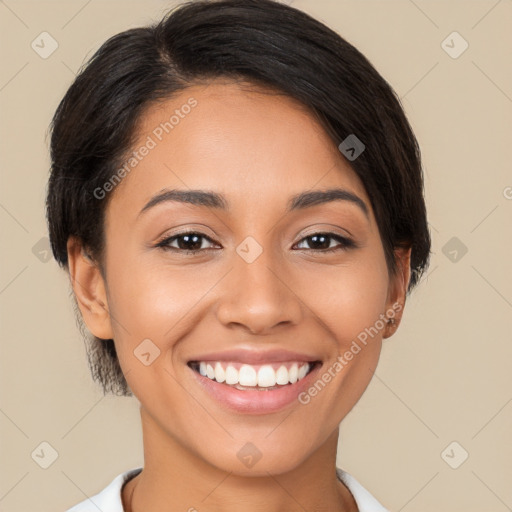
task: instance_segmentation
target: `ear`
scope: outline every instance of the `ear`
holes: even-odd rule
[[[397,268],[396,274],[391,277],[388,292],[388,296],[386,304],[386,314],[391,321],[387,323],[383,333],[383,339],[387,338],[393,335],[396,331],[400,323],[405,305],[407,290],[411,275],[410,266],[411,248],[398,248],[394,251]]]
[[[70,237],[67,243],[68,263],[70,280],[83,318],[90,332],[95,336],[101,339],[113,339],[113,332],[110,320],[105,283],[98,266],[86,252],[81,241],[75,237]]]

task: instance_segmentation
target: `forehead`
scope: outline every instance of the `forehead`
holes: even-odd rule
[[[153,105],[142,115],[137,128],[138,139],[124,162],[125,176],[114,192],[112,203],[141,208],[152,195],[166,188],[215,190],[228,197],[230,204],[264,201],[283,203],[291,196],[315,188],[342,187],[358,194],[368,202],[363,185],[315,117],[304,105],[283,94],[249,84],[215,80],[207,84],[192,86],[171,98]]]

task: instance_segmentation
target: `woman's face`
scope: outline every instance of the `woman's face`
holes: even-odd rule
[[[363,185],[315,119],[289,97],[252,91],[216,80],[208,86],[193,86],[174,98],[150,109],[141,120],[140,137],[122,182],[115,188],[106,213],[105,301],[110,317],[85,318],[93,334],[113,337],[123,373],[141,405],[145,434],[160,445],[178,444],[194,456],[224,470],[243,475],[272,474],[290,470],[320,450],[363,393],[378,362],[382,338],[390,334],[383,318],[390,309],[398,320],[397,300],[403,304],[405,285],[400,278],[390,279],[375,218]],[[341,192],[318,198],[315,193],[336,189]]]

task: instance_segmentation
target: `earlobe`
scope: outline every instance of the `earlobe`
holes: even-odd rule
[[[69,275],[73,290],[84,321],[91,333],[95,336],[102,339],[113,339],[113,334],[111,325],[105,285],[103,277],[98,266],[87,253],[80,240],[74,237],[69,237],[67,244]]]
[[[386,314],[388,321],[383,333],[383,338],[387,338],[393,335],[396,331],[400,323],[405,305],[407,291],[409,284],[411,273],[410,266],[411,248],[399,248],[395,250],[395,257],[397,265],[397,272],[391,279],[389,289],[388,298],[386,306]]]

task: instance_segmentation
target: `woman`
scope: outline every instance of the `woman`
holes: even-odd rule
[[[107,392],[134,396],[140,401],[145,465],[118,475],[102,492],[69,510],[75,512],[101,509],[105,512],[202,511],[375,511],[386,510],[355,478],[336,466],[339,424],[363,394],[377,365],[383,339],[392,335],[399,325],[406,297],[427,267],[430,252],[419,147],[394,92],[363,55],[329,28],[297,9],[269,0],[225,0],[184,3],[154,26],[128,30],[109,39],[81,71],[63,99],[53,119],[51,147],[52,167],[47,199],[47,214],[53,255],[68,272],[81,318],[91,334],[88,349],[91,372]]]

